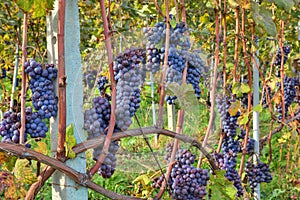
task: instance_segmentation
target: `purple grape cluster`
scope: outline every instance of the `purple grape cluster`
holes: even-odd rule
[[[33,59],[29,60],[31,61],[25,63],[25,72],[30,76],[29,87],[32,93],[31,100],[32,98],[33,107],[37,110],[38,114],[41,118],[49,118],[56,115],[58,110],[57,101],[56,97],[54,93],[54,87],[53,82],[57,75],[57,70],[53,64],[46,64],[43,66],[42,64],[38,63]]]
[[[161,53],[163,53],[152,44],[147,44],[146,51],[147,49],[147,58],[146,69],[147,71],[151,71],[154,74],[160,70],[160,66],[162,61],[161,58]]]
[[[216,165],[221,169],[226,171],[225,175],[224,175],[229,181],[233,182],[233,184],[236,188],[237,189],[237,193],[236,196],[242,196],[243,194],[243,189],[240,176],[239,175],[236,169],[237,162],[236,159],[236,153],[233,153],[232,151],[228,153],[224,153],[220,154],[215,152],[211,155],[215,158],[216,162]]]
[[[175,103],[176,98],[177,100],[177,96],[172,96],[166,95],[165,99],[168,104],[170,105],[174,105]]]
[[[267,86],[264,91],[263,94],[262,98],[263,98],[262,102],[263,108],[267,108],[268,106],[267,95],[269,95],[270,101],[273,97],[272,92],[271,93],[271,88],[268,86]]]
[[[260,162],[255,166],[253,163],[247,161],[245,171],[247,175],[250,187],[252,192],[257,185],[258,184],[264,182],[268,183],[272,180],[272,176],[270,170],[269,164],[264,163]]]
[[[118,55],[115,59],[114,64],[114,68],[113,66],[115,79],[118,82],[124,75],[126,73],[132,69],[136,68],[140,68],[140,63],[144,62],[146,59],[146,51],[141,48],[135,48],[133,47],[129,49],[126,49],[123,53]]]
[[[99,169],[98,172],[104,178],[110,178],[113,174],[115,170],[117,162],[116,154],[119,148],[119,146],[116,142],[112,142],[109,147],[108,153],[102,164]],[[96,161],[98,157],[101,153],[103,148],[103,146],[101,146],[94,149],[93,154],[94,160]]]
[[[202,199],[206,196],[206,186],[209,179],[209,175],[208,170],[203,170],[199,168],[195,168],[192,164],[194,164],[196,156],[187,150],[183,149],[179,149],[176,155],[176,163],[173,165],[168,183],[170,187],[169,191],[172,196],[172,198],[178,200],[189,199],[193,200]],[[154,179],[153,183],[153,187],[157,188],[161,187],[162,183],[164,179],[164,176]],[[172,151],[172,143],[168,143],[166,149],[169,155]],[[167,161],[171,158],[167,156]]]
[[[243,190],[240,177],[236,169],[237,164],[236,159],[237,153],[241,150],[239,140],[235,139],[238,127],[237,120],[240,114],[238,111],[235,116],[231,116],[228,111],[231,105],[235,100],[229,100],[226,96],[224,97],[218,96],[216,100],[221,119],[222,119],[223,130],[226,135],[225,136],[222,142],[222,154],[220,155],[215,154],[216,161],[217,161],[220,168],[226,170],[225,176],[229,181],[233,182],[233,183],[237,190],[237,196],[243,196]]]
[[[284,78],[284,97],[285,113],[285,117],[287,116],[288,110],[288,109],[293,102],[296,96],[296,86],[299,85],[299,81],[298,79],[294,77],[290,78],[286,76]],[[276,108],[279,113],[279,119],[282,119],[282,110],[283,112],[282,104],[280,103],[276,105]],[[281,85],[280,83],[279,86]]]
[[[200,73],[197,69],[198,68],[192,67],[194,66],[189,65],[187,71],[187,75],[186,77],[187,83],[192,85],[194,89],[195,94],[198,99],[200,99],[201,91],[200,86],[199,88],[200,78],[201,74]]]
[[[38,112],[33,112],[31,107],[27,107],[26,110],[26,127],[25,132],[31,136],[31,138],[45,138],[48,131],[48,128],[46,124],[42,119]]]
[[[275,59],[273,64],[276,66],[281,66],[281,62],[282,56],[281,50],[279,47],[276,52]],[[286,63],[288,55],[291,51],[291,47],[289,45],[285,45],[286,46],[283,46],[284,61],[284,65]]]
[[[111,106],[109,102],[106,98],[100,96],[93,99],[92,104],[92,108],[85,111],[84,116],[84,129],[87,131],[88,135],[87,139],[89,140],[107,134],[107,130],[109,123],[111,111]],[[115,155],[118,150],[119,146],[116,142],[112,142],[109,148],[109,152],[103,163],[97,172],[105,178],[110,178],[115,171],[116,163],[116,157]],[[103,148],[103,144],[98,147],[94,148],[93,155],[94,160],[97,160],[98,156],[100,155]]]
[[[105,88],[108,83],[108,80],[106,76],[100,76],[97,81],[97,85],[100,93],[102,96],[105,92]]]
[[[94,87],[94,83],[97,75],[97,71],[95,70],[88,70],[84,72],[83,75],[83,80],[84,86],[90,88],[88,89],[92,89]]]
[[[21,126],[21,122],[20,124],[21,119],[21,115],[13,112],[12,111],[8,111],[4,113],[2,121],[0,123],[0,134],[2,138],[2,142],[11,142],[18,143],[20,134],[19,129]]]
[[[255,141],[253,138],[248,137],[248,140],[246,148],[246,152],[249,153],[254,151],[254,147]],[[241,149],[240,147],[240,152],[242,152],[242,148],[244,145],[244,140],[246,133],[246,131],[242,130],[241,129],[241,133],[238,135],[238,139],[241,140],[240,143]]]
[[[149,44],[157,44],[161,42],[161,41],[165,39],[166,33],[166,24],[163,22],[158,22],[152,27],[147,27],[143,28],[143,32],[147,38]]]
[[[166,81],[168,84],[173,83],[181,83],[182,79],[183,70],[185,66],[185,59],[179,54],[174,49],[168,56],[168,66],[166,74]],[[163,58],[165,56],[162,56],[162,60]]]
[[[20,132],[19,130],[21,127],[21,113],[17,113],[10,111],[6,111],[8,112],[5,112],[2,120],[0,124],[0,134],[2,137],[2,142],[10,142],[19,143],[20,136]],[[27,140],[27,134],[28,134],[33,138],[45,138],[48,130],[46,123],[42,121],[42,119],[38,114],[38,112],[33,112],[31,107],[27,107],[25,111],[26,115],[25,124],[25,143]]]
[[[132,123],[131,119],[134,115],[137,110],[139,109],[141,100],[140,95],[140,87],[142,83],[143,79],[142,74],[142,69],[140,63],[145,61],[146,54],[144,50],[132,47],[132,48],[125,50],[125,52],[119,55],[115,60],[114,71],[115,69],[115,79],[117,82],[116,89],[117,93],[116,100],[116,126],[122,130],[127,130]]]

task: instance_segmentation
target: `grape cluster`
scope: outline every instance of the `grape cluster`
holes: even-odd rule
[[[246,148],[246,152],[249,153],[254,151],[254,146],[255,140],[252,138],[248,137],[248,140]],[[238,135],[238,139],[242,141],[241,143],[240,141],[240,146],[243,147],[244,145],[244,140],[246,133],[246,131],[242,130],[241,129],[241,133]],[[242,150],[242,148],[239,149]]]
[[[141,62],[145,62],[146,56],[146,51],[141,48],[135,48],[133,47],[129,49],[126,49],[123,53],[119,55],[115,58],[114,67],[113,66],[115,79],[118,82],[124,75],[126,73],[130,70],[134,68],[140,68],[140,64]]]
[[[238,127],[237,120],[240,114],[241,113],[237,112],[236,115],[232,116],[229,114],[228,109],[230,108],[231,104],[227,97],[221,98],[223,97],[218,96],[216,100],[218,107],[218,111],[220,114],[221,120],[222,118],[223,129],[226,134],[227,137],[229,137],[233,138],[236,134],[236,130]]]
[[[225,136],[222,142],[222,154],[220,155],[215,154],[216,161],[217,161],[220,168],[226,170],[225,176],[229,181],[233,182],[233,183],[237,190],[237,196],[243,196],[243,190],[240,177],[236,169],[235,169],[237,164],[236,159],[237,153],[241,150],[239,140],[235,139],[238,127],[237,120],[240,114],[238,111],[233,117],[228,111],[231,105],[235,100],[230,101],[226,96],[224,97],[218,96],[216,100],[221,119],[222,119],[223,130],[226,135]]]
[[[206,192],[206,186],[209,179],[209,175],[208,170],[203,170],[199,168],[195,168],[194,166],[191,166],[195,161],[196,156],[187,150],[181,149],[176,153],[176,161],[172,168],[170,176],[168,183],[170,187],[170,193],[173,199],[179,200],[183,200],[189,199],[194,200],[203,199],[207,193]],[[164,175],[159,178],[154,179],[153,187],[160,188],[164,179]],[[171,150],[172,145],[167,145],[167,151]]]
[[[31,138],[45,138],[48,131],[48,128],[46,124],[42,119],[38,112],[33,112],[31,107],[27,107],[25,113],[26,111],[26,127],[25,132],[31,136]]]
[[[157,44],[161,42],[161,40],[164,40],[166,35],[166,24],[163,22],[158,22],[153,26],[155,27],[147,27],[143,28],[143,32],[147,38],[148,42],[151,44]]]
[[[276,52],[275,59],[273,64],[276,66],[281,66],[281,62],[282,56],[281,50],[279,47]],[[289,52],[290,54],[291,48],[289,45],[285,45],[287,46],[283,46],[284,61],[284,65],[286,63]]]
[[[245,171],[247,175],[251,190],[255,190],[254,189],[259,183],[264,182],[268,183],[272,180],[272,176],[270,171],[269,164],[267,164],[260,162],[255,166],[253,163],[249,162],[247,162]]]
[[[185,66],[185,60],[181,55],[177,53],[177,51],[173,49],[174,50],[170,50],[171,53],[169,53],[168,58],[168,66],[166,76],[166,81],[168,84],[173,83],[181,83],[182,78],[183,70]],[[164,55],[162,55],[162,60],[164,57]]]
[[[109,147],[108,153],[102,164],[99,169],[98,172],[104,178],[110,178],[113,174],[115,170],[117,161],[116,154],[119,148],[119,146],[116,142],[112,142]],[[93,154],[94,160],[96,161],[98,157],[101,153],[103,148],[103,146],[101,146],[94,149]]]
[[[29,88],[31,89],[32,93],[31,99],[34,107],[37,111],[39,116],[42,118],[49,118],[52,116],[56,116],[58,108],[57,105],[57,100],[54,93],[54,87],[53,82],[57,75],[57,70],[53,64],[46,64],[43,68],[42,64],[36,62],[35,60],[31,59],[30,61],[25,63],[25,72],[30,75]]]
[[[201,75],[199,71],[198,72],[197,68],[193,67],[194,66],[189,65],[187,71],[187,78],[186,76],[187,83],[192,85],[194,89],[195,94],[198,99],[200,98],[201,90],[199,86],[200,80],[200,75]]]
[[[141,99],[140,96],[140,91],[139,87],[141,84],[141,76],[138,69],[136,68],[132,68],[131,70],[124,74],[124,76],[118,81],[116,89],[117,90],[116,103],[116,125],[122,130],[127,130],[128,128],[132,123],[131,117],[133,117],[135,113],[138,109],[140,106]]]
[[[84,86],[90,88],[88,89],[92,89],[94,87],[94,83],[97,75],[97,71],[95,70],[88,70],[84,72],[83,75],[83,80]]]
[[[100,93],[102,96],[105,92],[105,88],[108,83],[108,80],[106,76],[100,76],[97,81],[97,85]]]
[[[154,74],[160,70],[160,65],[162,61],[161,58],[161,53],[163,53],[152,44],[147,44],[147,48],[146,46],[147,52],[147,58],[146,69],[147,71],[151,71]]]
[[[107,134],[107,128],[109,124],[110,117],[111,111],[111,106],[109,102],[106,98],[100,96],[93,99],[92,104],[92,108],[85,111],[84,116],[84,128],[88,133],[88,140]],[[116,165],[116,157],[115,155],[118,150],[119,146],[116,142],[112,142],[109,148],[109,152],[103,163],[97,172],[105,178],[111,177],[114,172]],[[93,154],[94,160],[97,160],[98,156],[100,155],[103,148],[103,145],[95,148]]]
[[[21,122],[20,124],[21,119],[21,115],[13,112],[12,111],[8,111],[4,113],[2,121],[0,123],[0,134],[2,137],[2,142],[11,142],[18,143],[20,134],[19,129],[21,126]]]
[[[294,77],[290,78],[286,76],[284,78],[284,98],[285,112],[286,118],[288,111],[288,109],[293,102],[296,96],[296,86],[299,85],[299,80]],[[279,115],[279,119],[282,119],[282,104],[280,103],[276,105],[277,110],[280,114]]]
[[[170,105],[174,105],[175,103],[176,98],[177,100],[177,96],[172,96],[166,95],[165,99],[168,104]]]
[[[271,101],[272,97],[271,88],[268,86],[267,86],[264,91],[263,93],[263,97],[261,98],[263,98],[262,103],[263,104],[263,108],[267,108],[268,106],[267,96],[268,94]]]

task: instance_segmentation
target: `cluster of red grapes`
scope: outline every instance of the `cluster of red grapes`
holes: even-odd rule
[[[168,183],[170,189],[169,192],[172,196],[173,199],[180,200],[184,200],[188,199],[195,200],[202,199],[207,195],[206,188],[207,182],[209,179],[209,175],[208,170],[204,170],[199,168],[195,168],[192,164],[194,164],[196,156],[189,151],[185,149],[179,149],[176,155],[176,161],[172,167],[172,169]],[[160,188],[164,179],[164,175],[160,177],[153,180],[153,186],[156,188]],[[172,150],[172,144],[167,144],[167,152],[169,156],[166,156],[166,160],[169,162],[170,157]]]
[[[285,117],[287,116],[288,110],[288,109],[295,99],[296,95],[296,86],[299,86],[299,80],[295,77],[290,78],[286,76],[284,78],[284,101]],[[279,119],[282,119],[282,114],[283,110],[282,103],[280,103],[276,105],[276,108],[279,113]],[[281,88],[281,84],[277,84],[279,85],[279,89]]]
[[[116,126],[122,130],[127,130],[132,123],[131,119],[140,106],[141,99],[140,96],[140,87],[142,83],[141,67],[141,63],[145,60],[146,53],[143,49],[137,48],[131,48],[126,50],[121,54],[117,56],[115,60],[114,67],[115,79],[117,83],[116,88],[117,93],[116,100]]]
[[[196,97],[200,98],[201,91],[199,85],[201,75],[204,71],[204,63],[196,51],[192,52],[188,51],[191,47],[190,40],[185,34],[187,30],[185,24],[181,22],[175,25],[174,27],[170,26],[170,41],[169,39],[170,46],[168,54],[168,67],[166,77],[166,81],[168,84],[173,83],[177,83],[181,84],[183,74],[183,70],[186,65],[186,61],[188,62],[187,79],[187,83],[192,85],[194,89]],[[158,72],[162,63],[164,59],[164,55],[165,49],[164,45],[166,37],[166,20],[161,22],[157,22],[153,27],[148,27],[143,30],[148,41],[147,46],[147,65],[146,69],[151,71],[154,73]],[[170,15],[170,19],[172,19],[172,15]]]
[[[38,63],[33,59],[29,60],[31,61],[25,63],[25,72],[30,76],[29,87],[32,93],[31,100],[32,98],[33,107],[37,110],[38,114],[41,118],[49,118],[53,116],[56,116],[58,108],[57,105],[57,101],[56,97],[54,93],[54,87],[53,82],[55,78],[56,80],[57,74],[57,70],[53,64],[45,64],[43,68],[42,64]]]
[[[107,134],[107,130],[109,123],[111,111],[111,105],[109,101],[105,98],[100,96],[93,99],[91,108],[85,111],[84,116],[84,129],[87,131],[88,135],[87,139],[89,140]],[[105,178],[110,178],[115,171],[116,163],[116,153],[119,147],[116,142],[112,142],[110,145],[108,154],[105,159],[103,163],[97,172]],[[94,160],[97,160],[99,155],[100,155],[103,148],[103,143],[99,147],[94,148],[93,155]]]
[[[223,169],[226,171],[225,176],[229,181],[233,182],[233,183],[237,190],[237,196],[243,196],[243,190],[240,177],[236,169],[237,164],[236,157],[241,148],[238,139],[235,139],[236,137],[238,125],[237,120],[240,114],[238,112],[232,117],[228,111],[229,107],[230,109],[231,104],[235,100],[229,100],[226,96],[224,97],[218,96],[216,100],[221,119],[222,119],[223,131],[226,134],[222,142],[222,154],[218,155],[214,154],[216,160],[221,169]]]
[[[26,143],[27,139],[27,135],[29,134],[31,138],[45,138],[48,131],[47,123],[43,119],[48,119],[53,116],[56,116],[58,108],[57,105],[57,101],[54,92],[54,87],[53,83],[57,76],[57,69],[51,64],[45,64],[44,66],[32,59],[25,63],[25,72],[30,76],[29,85],[30,90],[31,88],[32,95],[31,97],[33,106],[35,110],[34,112],[30,106],[25,109],[26,120],[25,118],[25,133],[24,138]],[[21,113],[16,113],[12,111],[5,112],[2,120],[0,124],[0,134],[2,138],[2,142],[10,142],[19,143],[20,136],[21,120]],[[26,144],[27,148],[31,145]]]
[[[266,164],[259,161],[260,162],[256,165],[250,162],[247,162],[246,165],[245,171],[247,175],[251,190],[253,191],[257,184],[264,182],[268,183],[272,180],[272,176],[270,170],[269,164]]]

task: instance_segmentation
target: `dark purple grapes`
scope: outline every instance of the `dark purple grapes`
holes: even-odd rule
[[[170,105],[174,105],[175,103],[176,98],[177,100],[177,96],[172,96],[166,95],[165,99],[168,104]]]
[[[247,162],[245,171],[247,175],[250,187],[252,191],[253,191],[258,184],[264,182],[268,183],[272,180],[272,176],[270,171],[269,164],[267,164],[260,162],[255,166],[253,163],[249,162]]]
[[[56,80],[57,74],[57,70],[53,64],[47,64],[43,66],[42,64],[36,62],[35,60],[31,59],[30,61],[25,63],[25,72],[30,75],[29,87],[32,93],[31,100],[32,98],[33,107],[37,110],[38,114],[41,118],[49,118],[56,115],[58,110],[57,101],[56,97],[54,93],[54,87],[53,82],[55,78]]]
[[[281,50],[279,47],[276,52],[276,54],[275,59],[273,64],[276,66],[280,66],[281,64],[282,55]],[[291,48],[289,45],[285,45],[287,46],[283,46],[284,61],[284,65],[286,63],[289,52],[290,54]]]
[[[288,110],[288,109],[293,102],[296,96],[296,86],[299,86],[299,80],[295,77],[290,78],[286,76],[284,78],[284,97],[285,113],[285,117],[287,116]],[[283,108],[282,107],[282,103],[280,103],[276,105],[276,108],[279,113],[278,119],[282,119]],[[281,84],[279,84],[277,85],[281,86]],[[279,88],[280,89],[282,87],[279,87]]]
[[[168,181],[169,188],[169,192],[172,196],[173,199],[180,200],[193,199],[191,200],[203,199],[206,195],[206,186],[209,179],[209,175],[208,170],[204,170],[199,168],[195,168],[192,164],[194,164],[196,156],[187,150],[185,149],[179,149],[175,157],[176,161],[172,168],[169,180]],[[162,183],[164,180],[164,176],[159,176],[161,177],[153,179],[153,187],[157,188],[161,187]],[[167,152],[166,159],[169,163],[169,161],[173,147],[173,143],[168,143],[166,149]]]
[[[97,85],[100,93],[102,96],[105,92],[106,85],[108,84],[108,80],[106,76],[100,76],[97,81]]]

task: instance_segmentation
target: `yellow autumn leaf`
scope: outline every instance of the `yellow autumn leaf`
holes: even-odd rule
[[[228,111],[231,116],[236,116],[240,108],[240,103],[241,102],[237,101],[230,104],[232,105],[229,107]]]
[[[17,159],[16,163],[15,164],[14,173],[15,177],[23,183],[27,184],[31,184],[37,181],[36,175],[33,171],[32,166],[30,165],[28,160],[22,159]]]
[[[37,143],[39,145],[35,148],[34,149],[34,150],[45,155],[47,155],[47,144],[45,142],[41,142],[41,141]]]

